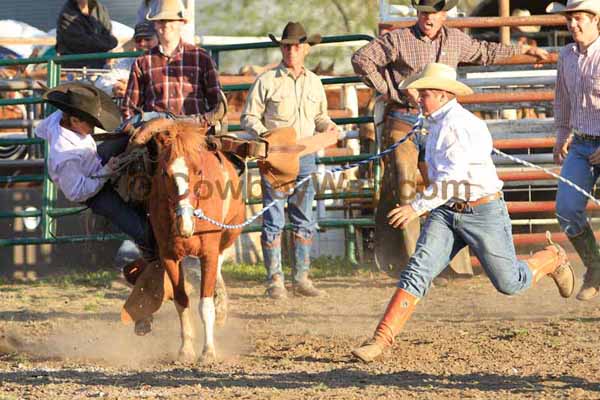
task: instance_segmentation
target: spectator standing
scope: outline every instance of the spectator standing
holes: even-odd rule
[[[58,17],[56,50],[58,54],[64,55],[107,52],[117,47],[119,41],[111,34],[112,26],[108,10],[97,0],[67,0]],[[70,68],[103,68],[105,61],[100,59],[65,63],[61,65]]]

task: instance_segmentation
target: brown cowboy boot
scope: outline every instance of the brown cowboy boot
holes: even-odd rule
[[[600,250],[598,246],[591,227],[587,225],[581,234],[574,237],[569,237],[570,241],[580,257],[587,270],[584,276],[584,280],[581,289],[577,295],[577,299],[583,301],[589,300],[597,296],[600,292]]]
[[[553,279],[559,290],[560,295],[565,298],[570,297],[574,290],[574,281],[575,283],[574,273],[564,250],[561,246],[552,242],[550,232],[546,231],[546,235],[549,245],[544,249],[533,254],[533,256],[526,260],[529,267],[533,274],[533,284],[537,283],[543,277],[547,275]]]
[[[308,273],[306,272],[302,274],[300,279],[296,282],[295,282],[293,286],[294,290],[294,294],[309,297],[317,297],[323,295],[325,292],[316,288],[313,283],[308,277]]]
[[[382,319],[376,329],[374,336],[359,347],[352,350],[351,354],[357,358],[364,362],[370,362],[381,355],[384,349],[391,346],[393,344],[395,336],[401,331],[405,324],[412,314],[419,299],[403,289],[397,289],[389,303]]]
[[[280,274],[275,274],[272,278],[270,283],[266,291],[266,295],[272,299],[279,300],[287,297],[287,292],[285,288],[283,280]]]

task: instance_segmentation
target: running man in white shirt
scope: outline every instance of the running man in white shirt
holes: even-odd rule
[[[398,229],[421,215],[430,212],[417,243],[416,250],[401,275],[396,290],[372,338],[351,353],[364,362],[372,361],[390,346],[411,315],[418,301],[425,296],[432,281],[445,267],[458,251],[468,245],[477,256],[496,289],[505,295],[513,295],[526,289],[548,274],[555,282],[562,297],[570,297],[574,287],[574,275],[564,250],[553,242],[524,262],[517,259],[512,239],[510,219],[501,193],[502,183],[498,177],[491,157],[492,139],[486,124],[460,105],[454,97],[472,93],[470,88],[456,80],[456,71],[447,65],[432,63],[420,75],[406,81],[401,88],[418,90],[420,106],[430,125],[430,132],[426,147],[426,160],[428,165],[429,187],[410,204],[396,207],[388,215],[390,225]]]

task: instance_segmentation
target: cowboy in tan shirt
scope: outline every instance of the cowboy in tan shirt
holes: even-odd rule
[[[308,36],[300,23],[289,22],[284,29],[281,41],[270,35],[271,40],[280,45],[282,56],[282,63],[276,68],[260,75],[250,90],[241,118],[241,125],[244,130],[259,136],[269,130],[285,127],[294,127],[298,139],[314,135],[315,131],[337,131],[337,127],[327,115],[327,102],[323,85],[318,77],[304,67],[304,60],[311,46],[320,42],[320,35]],[[274,299],[279,299],[286,296],[283,272],[281,264],[281,236],[285,223],[285,202],[287,197],[287,212],[294,234],[294,256],[295,262],[294,287],[296,294],[307,296],[317,296],[321,294],[308,278],[310,263],[310,251],[316,224],[313,217],[312,208],[315,192],[311,181],[305,182],[288,197],[277,191],[273,187],[265,178],[261,176],[263,206],[269,205],[274,200],[278,201],[263,214],[263,226],[261,240],[264,261],[268,276],[269,285],[267,291],[268,296]],[[300,158],[300,170],[296,183],[316,171],[315,155],[311,154]]]

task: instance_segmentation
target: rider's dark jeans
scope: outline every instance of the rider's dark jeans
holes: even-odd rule
[[[108,181],[99,192],[94,196],[86,201],[85,203],[93,212],[106,218],[120,230],[132,238],[135,243],[140,249],[144,258],[149,260],[155,258],[155,241],[151,227],[145,211],[125,202]],[[123,138],[109,140],[102,143],[98,146],[98,152],[104,165],[112,157],[121,153],[125,150],[129,137],[123,134]]]

